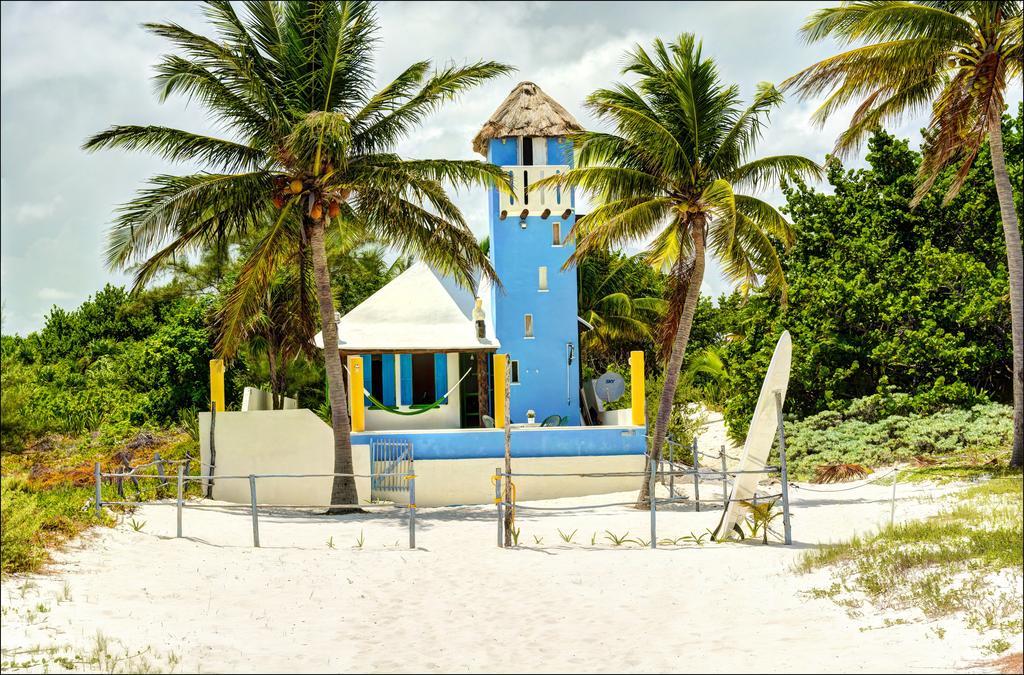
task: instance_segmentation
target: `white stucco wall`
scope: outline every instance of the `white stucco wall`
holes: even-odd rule
[[[455,429],[460,427],[460,385],[454,389],[448,398],[448,402],[435,409],[417,415],[405,416],[367,408],[365,412],[366,431],[421,429]],[[447,354],[448,386],[453,387],[464,373],[458,371],[458,353]],[[395,369],[395,390],[399,399],[401,395],[401,383],[400,379],[401,367],[400,361],[396,358]],[[408,405],[403,404],[398,407],[403,410],[412,410]]]
[[[416,460],[415,464],[417,505],[422,507],[470,504],[494,504],[494,486],[491,480],[496,468],[503,466],[503,459]],[[563,477],[523,477],[514,478],[518,501],[558,498],[639,490],[641,478],[636,476],[599,478]],[[617,455],[531,458],[515,458],[512,464],[513,473],[569,473],[638,472],[644,470],[644,455]],[[389,499],[402,504],[408,503],[407,494],[389,494]]]
[[[334,469],[333,438],[331,428],[308,409],[271,411],[223,412],[216,415],[216,463],[214,476],[284,473],[332,473]],[[257,496],[259,503],[321,506],[330,503],[332,477],[316,478],[266,478],[257,480]],[[217,500],[250,504],[250,488],[247,480],[224,479],[214,481],[212,497]],[[203,475],[209,474],[210,448],[210,413],[199,413],[200,441]],[[369,445],[353,446],[354,474],[370,474]],[[356,478],[356,484],[360,503],[370,502],[370,478]]]

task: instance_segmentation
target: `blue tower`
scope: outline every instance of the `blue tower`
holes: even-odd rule
[[[575,269],[562,270],[575,245],[566,239],[576,215],[572,190],[530,189],[539,179],[568,170],[572,162],[572,146],[564,136],[583,129],[573,116],[531,81],[517,85],[472,142],[475,150],[508,172],[515,190],[510,196],[493,189],[489,197],[489,223],[491,259],[505,290],[492,289],[491,305],[496,336],[501,344],[501,351],[509,355],[512,380],[510,409],[512,422],[526,422],[529,410],[534,411],[538,422],[556,413],[573,426],[581,424],[577,308],[577,278]]]

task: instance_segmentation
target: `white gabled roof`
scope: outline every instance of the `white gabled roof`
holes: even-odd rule
[[[489,304],[489,289],[479,289],[484,302],[488,338],[481,340],[476,337],[476,327],[472,316],[475,300],[472,292],[460,286],[452,279],[442,276],[423,263],[416,263],[341,318],[338,324],[339,349],[356,353],[399,352],[492,351],[501,346],[494,335]],[[323,348],[322,331],[313,340],[318,347]]]

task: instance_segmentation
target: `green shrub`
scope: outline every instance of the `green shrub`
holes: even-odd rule
[[[0,569],[4,574],[35,569],[40,564],[44,550],[36,544],[40,518],[35,498],[29,493],[13,485],[14,478],[2,478],[0,482]]]
[[[968,409],[947,409],[927,414],[908,412],[893,414],[893,410],[904,411],[914,406],[910,397],[895,396],[887,398],[875,395],[851,401],[844,411],[828,410],[797,421],[786,421],[787,459],[791,475],[798,478],[810,477],[817,465],[831,463],[853,463],[874,466],[905,460],[921,455],[947,455],[967,450],[984,456],[1009,452],[1012,435],[1012,408],[998,404],[976,405]]]

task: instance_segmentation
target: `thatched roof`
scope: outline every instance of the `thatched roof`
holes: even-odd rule
[[[584,130],[578,121],[563,107],[532,82],[523,82],[518,84],[484,125],[473,141],[473,150],[486,156],[488,141],[495,138],[535,136],[560,136]]]

